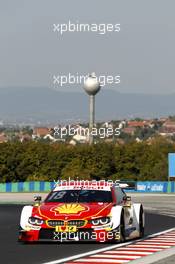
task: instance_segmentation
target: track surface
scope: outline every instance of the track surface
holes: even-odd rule
[[[59,259],[81,253],[87,252],[91,250],[99,249],[107,246],[107,244],[83,243],[65,243],[59,244],[47,243],[28,245],[21,244],[17,242],[19,220],[22,207],[21,205],[0,205],[0,251],[1,263],[6,264],[24,264],[40,264],[44,262]],[[175,226],[175,218],[170,217],[161,215],[157,215],[152,213],[146,213],[146,228],[145,233],[147,235],[161,231]]]

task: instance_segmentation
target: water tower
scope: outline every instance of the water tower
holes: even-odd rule
[[[87,77],[87,78],[84,83],[84,88],[86,92],[89,96],[89,143],[92,144],[93,144],[93,135],[91,133],[93,126],[94,128],[95,116],[95,96],[100,90],[100,84],[94,72]]]

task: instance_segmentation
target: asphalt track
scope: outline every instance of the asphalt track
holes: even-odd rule
[[[88,242],[80,243],[60,243],[62,244],[54,243],[43,243],[30,245],[22,244],[17,242],[18,231],[18,227],[21,209],[23,205],[9,205],[0,205],[0,263],[7,264],[41,264],[41,263],[74,255],[87,252],[91,250],[99,249],[107,246],[107,244],[87,243]],[[146,213],[146,229],[145,231],[146,235],[152,234],[161,231],[174,227],[175,218],[167,216],[150,213]]]

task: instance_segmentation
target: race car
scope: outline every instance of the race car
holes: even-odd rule
[[[41,200],[41,196],[36,196],[34,204],[30,205],[24,206],[21,213],[19,236],[18,241],[22,242],[51,241],[65,242],[66,241],[87,241],[110,242],[124,242],[124,241],[136,238],[140,238],[144,236],[144,213],[142,203],[134,203],[131,201],[131,197],[127,196],[123,188],[127,188],[127,184],[121,183],[110,184],[107,182],[96,182],[96,184],[92,181],[86,181],[86,184],[57,184],[53,190],[49,193],[43,203]]]

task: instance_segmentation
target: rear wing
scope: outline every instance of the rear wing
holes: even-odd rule
[[[137,185],[135,181],[129,181],[125,180],[127,181],[122,180],[124,181],[118,180],[116,180],[115,183],[119,185],[122,189],[127,190],[137,190]]]

